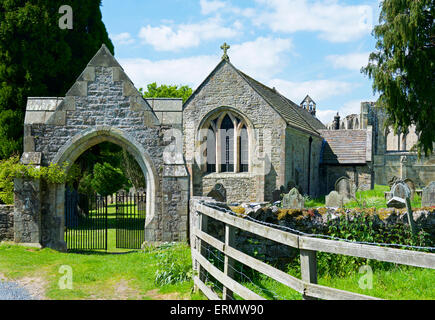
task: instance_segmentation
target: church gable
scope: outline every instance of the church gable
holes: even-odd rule
[[[267,102],[257,91],[252,88],[246,80],[229,61],[223,59],[185,103],[183,109],[184,117],[188,119],[194,117],[196,121],[200,120],[215,109],[222,107],[228,107],[236,109],[244,115],[250,118],[253,123],[267,123],[267,119],[284,122],[284,120]]]

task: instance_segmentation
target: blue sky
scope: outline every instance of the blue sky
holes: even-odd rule
[[[115,46],[115,56],[138,88],[150,83],[188,85],[195,89],[220,61],[222,54],[220,47],[225,41],[231,46],[229,53],[232,64],[252,77],[277,90],[297,104],[308,94],[317,102],[318,116],[325,124],[331,121],[338,110],[342,116],[359,112],[360,101],[376,101],[369,79],[358,70],[367,63],[369,53],[375,50],[375,40],[371,34],[374,25],[378,22],[379,11],[379,0],[192,0],[161,0],[157,1],[141,0],[102,0],[103,21]]]

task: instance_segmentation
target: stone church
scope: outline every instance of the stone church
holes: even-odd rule
[[[24,128],[24,144],[23,163],[37,165],[72,163],[85,151],[96,144],[107,141],[120,145],[132,154],[143,171],[147,185],[145,235],[146,241],[177,241],[186,239],[187,233],[189,199],[193,196],[206,196],[217,186],[225,190],[227,202],[253,202],[270,201],[275,190],[290,183],[298,186],[303,193],[315,197],[326,194],[333,190],[337,179],[344,176],[354,181],[357,186],[373,187],[373,183],[386,184],[393,176],[413,178],[418,186],[435,179],[435,157],[417,160],[415,153],[408,150],[416,138],[412,128],[397,137],[384,128],[385,116],[370,103],[362,103],[361,114],[342,120],[337,116],[333,124],[326,126],[316,118],[316,103],[308,96],[298,105],[279,93],[277,89],[267,87],[244,73],[231,63],[227,52],[229,48],[225,43],[223,58],[184,104],[181,99],[144,99],[116,60],[104,45],[91,60],[65,97],[28,98]],[[24,184],[22,190],[16,190],[17,205],[33,200],[32,213],[17,219],[25,226],[29,217],[36,217],[35,232],[31,232],[44,245],[62,249],[65,185],[44,185],[34,181],[34,185]],[[21,242],[36,242],[26,238]]]

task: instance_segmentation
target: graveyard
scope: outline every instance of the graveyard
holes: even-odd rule
[[[435,300],[435,145],[433,109],[434,84],[433,48],[433,5],[426,1],[324,1],[257,1],[242,4],[229,0],[193,0],[181,5],[176,1],[150,2],[135,0],[121,5],[104,0],[81,1],[58,7],[58,1],[0,1],[0,299],[25,300],[361,300],[395,299]],[[379,26],[372,26],[372,15],[379,15]]]

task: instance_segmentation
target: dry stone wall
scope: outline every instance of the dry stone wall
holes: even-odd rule
[[[14,222],[14,206],[12,205],[0,205],[0,241],[13,241],[14,237],[14,228],[13,230]]]

